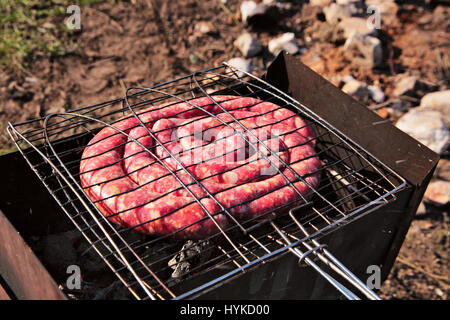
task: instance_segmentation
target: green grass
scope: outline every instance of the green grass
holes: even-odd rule
[[[70,33],[65,24],[66,10],[69,5],[76,4],[82,6],[102,2],[101,0],[81,0],[77,1],[71,0],[0,0],[0,65],[10,70],[22,72],[28,68],[30,63],[39,57],[46,56],[56,56],[65,54],[76,46],[70,37]]]
[[[7,148],[0,148],[0,156],[6,154],[11,153],[17,151],[18,151],[17,147],[13,146],[15,147]]]

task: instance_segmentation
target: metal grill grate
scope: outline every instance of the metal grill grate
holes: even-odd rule
[[[359,298],[317,265],[322,262],[353,285],[369,298],[379,298],[350,272],[317,241],[323,236],[395,199],[395,193],[406,185],[406,181],[328,124],[307,107],[280,91],[263,80],[226,65],[199,72],[148,88],[129,88],[124,99],[118,99],[16,124],[9,124],[8,132],[29,164],[68,216],[106,263],[137,299],[179,299],[198,296],[217,285],[285,252],[290,251],[316,270],[348,299]],[[308,184],[305,176],[300,176],[286,163],[282,164],[294,173],[296,180],[286,179],[284,187],[289,186],[299,193],[299,199],[265,213],[266,217],[278,215],[269,219],[251,219],[238,222],[220,202],[202,184],[201,180],[191,176],[193,182],[188,186],[180,180],[181,188],[188,190],[191,185],[197,185],[205,190],[208,197],[217,202],[221,208],[220,212],[228,215],[232,223],[207,239],[194,241],[175,241],[168,235],[158,237],[139,234],[134,229],[138,226],[119,228],[102,215],[91,199],[87,197],[80,183],[80,159],[87,144],[98,131],[106,126],[113,128],[115,123],[124,117],[137,117],[139,123],[168,154],[167,158],[177,159],[145,125],[138,114],[150,106],[160,106],[164,108],[178,102],[189,102],[193,109],[202,109],[206,116],[219,117],[190,102],[193,98],[209,96],[213,95],[232,95],[257,98],[291,110],[302,117],[315,132],[315,151],[321,162],[319,187],[312,187],[312,197],[305,198],[292,183],[299,181]],[[162,159],[157,159],[175,178],[178,171],[190,172],[179,161],[180,168],[176,170],[169,168]],[[248,133],[242,122],[223,109],[233,120],[229,123],[222,121],[221,125],[236,124]],[[243,136],[250,148],[257,149],[250,139]],[[191,193],[193,202],[203,206],[198,197]],[[254,136],[273,155],[277,156],[265,143]],[[117,134],[125,134],[134,142],[140,143],[123,131],[117,130]],[[214,219],[208,211],[206,219]],[[195,281],[188,280],[203,279],[200,285]],[[146,152],[155,152],[146,148]]]

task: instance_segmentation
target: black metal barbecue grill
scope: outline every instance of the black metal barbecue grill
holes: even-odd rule
[[[129,88],[124,98],[114,100],[16,124],[9,124],[8,131],[26,161],[46,187],[59,206],[98,254],[136,299],[230,298],[234,299],[257,298],[267,299],[288,298],[330,298],[343,296],[349,299],[380,299],[365,283],[367,265],[381,266],[383,279],[387,275],[437,160],[436,155],[376,116],[288,55],[281,54],[261,79],[225,64],[148,88]],[[203,240],[175,241],[166,236],[157,237],[138,234],[131,228],[119,228],[103,216],[81,187],[79,168],[82,153],[89,140],[103,127],[111,126],[125,115],[135,116],[146,107],[190,100],[197,97],[210,96],[214,93],[254,97],[296,111],[316,132],[316,150],[322,164],[320,185],[312,190],[312,198],[289,203],[265,215],[277,214],[271,219],[239,222],[235,220],[230,226]],[[413,164],[425,164],[413,173],[410,169]],[[286,185],[295,189],[291,181],[286,179]],[[202,182],[194,178],[194,183],[202,187]],[[394,140],[383,141],[389,134]],[[154,135],[157,145],[164,146]],[[221,208],[226,215],[229,208]],[[297,181],[306,181],[297,175]],[[207,196],[215,200],[214,193]],[[193,201],[202,204],[195,196]]]

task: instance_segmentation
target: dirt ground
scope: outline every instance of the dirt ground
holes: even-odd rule
[[[0,65],[0,147],[5,153],[13,146],[5,130],[8,121],[14,123],[122,96],[126,87],[134,85],[149,86],[216,65],[242,54],[232,43],[245,29],[252,33],[265,48],[261,54],[251,59],[255,74],[260,75],[274,57],[267,49],[268,40],[285,32],[294,32],[299,46],[306,49],[299,57],[303,62],[338,86],[342,86],[341,76],[351,75],[356,79],[381,87],[389,100],[397,75],[406,71],[419,77],[427,86],[428,91],[449,88],[448,72],[450,36],[449,29],[450,14],[448,6],[399,2],[400,9],[392,21],[382,25],[381,35],[384,52],[384,64],[376,69],[362,68],[352,62],[343,51],[342,43],[331,41],[326,31],[321,10],[301,1],[284,1],[283,19],[257,27],[247,26],[240,20],[238,0],[230,0],[224,5],[219,1],[192,1],[137,0],[120,2],[104,2],[81,7],[81,31],[58,31],[57,26],[64,23],[65,16],[50,16],[45,20],[66,47],[61,54],[46,54],[28,57],[24,68],[19,70]],[[386,299],[449,299],[449,263],[448,259],[449,231],[448,207],[427,206],[429,211],[414,220],[390,276],[381,289],[381,296]],[[389,115],[383,107],[374,107],[380,115],[394,121],[396,116]],[[202,25],[207,27],[207,32],[201,29]],[[369,101],[373,108],[376,103]]]

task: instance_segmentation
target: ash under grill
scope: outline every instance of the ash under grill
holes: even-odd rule
[[[124,98],[77,109],[68,112],[9,126],[8,131],[28,163],[66,214],[88,242],[136,299],[180,299],[200,296],[229,281],[289,253],[295,255],[301,263],[311,267],[344,296],[355,300],[359,295],[374,299],[379,298],[370,290],[317,240],[370,213],[374,212],[396,200],[396,194],[408,184],[402,177],[315,113],[308,107],[267,82],[228,66],[223,65],[149,88],[130,88]],[[311,198],[301,195],[298,199],[265,213],[266,220],[254,219],[239,221],[232,219],[232,223],[204,240],[188,241],[171,239],[172,234],[159,237],[139,234],[134,230],[136,226],[125,228],[117,227],[101,214],[80,183],[80,161],[84,149],[94,135],[106,126],[112,126],[125,116],[135,117],[149,106],[172,104],[214,94],[251,97],[270,102],[299,114],[316,133],[315,144],[316,155],[320,160],[320,182],[317,187],[311,186]],[[295,180],[286,179],[286,186],[295,189],[294,183],[300,181],[307,183],[306,177],[297,175]],[[192,185],[202,186],[202,181],[194,178]],[[222,208],[221,212],[230,217],[229,208]],[[201,198],[193,197],[193,203],[200,203]],[[165,146],[154,135],[158,146]],[[217,202],[213,193],[206,196]],[[232,123],[242,125],[239,120],[233,119]],[[248,146],[257,149],[251,141]],[[291,165],[284,163],[288,171]],[[183,184],[183,188],[188,189],[189,185]],[[207,219],[212,219],[214,215],[208,215]],[[349,283],[354,289],[348,290]],[[175,158],[170,152],[168,157]]]

